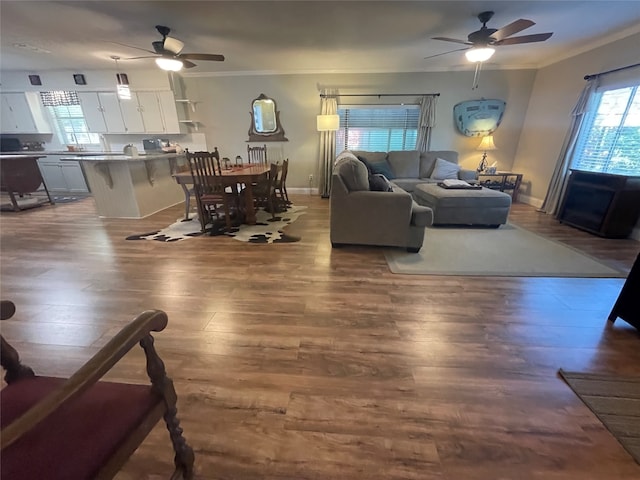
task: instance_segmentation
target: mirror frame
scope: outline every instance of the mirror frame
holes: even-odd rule
[[[251,122],[248,134],[249,138],[247,142],[281,141],[289,141],[285,136],[284,130],[280,122],[280,113],[277,107],[275,100],[261,93],[258,97],[252,100],[250,110]],[[261,100],[269,100],[273,102],[274,106],[276,129],[272,132],[258,132],[255,127],[254,108],[254,103]]]

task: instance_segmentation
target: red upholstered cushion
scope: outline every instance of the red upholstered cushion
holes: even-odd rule
[[[0,477],[4,479],[65,480],[94,478],[99,469],[161,399],[151,392],[150,386],[105,382],[98,382],[81,396],[66,403],[12,445],[2,451]],[[24,379],[7,386],[0,391],[1,427],[5,427],[66,380],[48,377],[37,377],[30,379]]]

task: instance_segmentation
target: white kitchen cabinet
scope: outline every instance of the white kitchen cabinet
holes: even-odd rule
[[[132,134],[157,133],[181,133],[174,97],[172,91],[141,91],[132,93],[132,98],[128,100],[118,99],[116,92],[78,92],[89,131],[93,133],[128,133]]]
[[[78,92],[78,97],[80,101],[87,126],[90,132],[95,133],[127,133],[118,97],[115,92]]]
[[[48,156],[38,160],[38,164],[42,175],[49,191],[52,192],[77,193],[86,193],[89,191],[81,168],[79,162],[71,161],[60,161],[58,157],[52,156]]]
[[[42,104],[39,92],[13,92],[0,94],[1,117],[0,126],[0,133],[44,133],[51,134],[52,130],[46,115],[45,108]]]
[[[78,92],[78,97],[80,101],[84,117],[88,130],[93,133],[107,133],[107,128],[101,104],[97,92]]]
[[[135,97],[138,103],[138,110],[140,114],[144,128],[143,133],[165,133],[165,124],[164,126],[162,111],[160,107],[160,103],[156,92],[136,92]]]
[[[101,106],[108,133],[127,133],[126,124],[123,119],[119,98],[117,96],[116,92],[98,92],[98,96]]]

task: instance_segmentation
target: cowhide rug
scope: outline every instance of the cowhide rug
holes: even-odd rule
[[[152,240],[164,242],[174,242],[204,235],[217,236],[228,236],[240,241],[251,243],[287,243],[298,242],[301,238],[283,233],[283,228],[292,223],[301,215],[305,213],[306,206],[291,205],[286,212],[277,213],[275,219],[272,219],[271,214],[261,209],[256,212],[257,223],[253,225],[242,224],[228,231],[224,230],[224,221],[214,223],[207,226],[207,231],[203,234],[200,229],[200,224],[196,213],[192,215],[189,221],[178,220],[174,223],[160,230],[127,237],[126,240]]]

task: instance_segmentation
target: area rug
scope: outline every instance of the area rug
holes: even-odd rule
[[[613,435],[631,455],[640,464],[640,377],[630,377],[572,372],[568,372],[560,369],[558,373],[578,396],[592,411]]]
[[[257,222],[254,226],[243,224],[226,231],[222,222],[208,225],[205,233],[201,232],[200,223],[196,214],[192,215],[189,221],[178,219],[172,224],[159,230],[141,234],[128,236],[126,240],[151,240],[165,242],[176,242],[204,235],[213,236],[227,236],[239,241],[250,243],[291,243],[300,241],[301,237],[286,234],[282,229],[295,221],[300,215],[304,214],[307,207],[303,206],[292,205],[284,212],[278,213],[274,220],[270,213],[260,210],[256,212]]]
[[[388,249],[385,253],[386,260],[392,273],[401,274],[428,275],[557,277],[600,277],[625,278],[627,273],[616,270],[577,250],[511,224],[507,224],[497,228],[463,228],[433,227],[425,229],[425,237],[423,246],[418,254],[409,253],[401,249]]]

